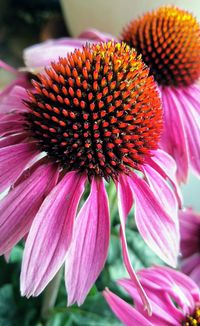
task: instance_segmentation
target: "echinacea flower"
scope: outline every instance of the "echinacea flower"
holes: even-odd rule
[[[114,180],[118,191],[119,212],[121,223],[121,236],[124,262],[145,304],[148,305],[146,296],[130,263],[125,236],[125,222],[134,200],[135,204],[135,217],[138,228],[145,242],[167,263],[175,267],[179,250],[179,231],[176,198],[168,181],[171,180],[171,184],[177,193],[175,177],[176,166],[172,158],[157,147],[162,127],[162,111],[159,94],[155,82],[148,69],[134,49],[130,49],[128,45],[110,42],[89,45],[75,51],[43,68],[43,73],[32,75],[32,85],[27,90],[21,86],[13,87],[7,95],[7,106],[0,102],[0,107],[5,109],[0,121],[2,139],[0,141],[0,164],[1,174],[0,181],[1,191],[10,187],[8,194],[0,203],[0,254],[7,254],[19,240],[26,238],[21,275],[21,292],[28,297],[39,295],[65,262],[65,277],[68,294],[68,305],[76,302],[80,305],[103,268],[107,255],[110,232],[110,227],[108,203],[104,180],[109,181]],[[90,185],[90,194],[76,215],[86,184]]]
[[[129,304],[107,289],[103,293],[103,294],[111,309],[122,323],[127,326],[139,325],[142,326],[196,326],[200,325],[200,290],[193,280],[182,273],[166,267],[154,267],[142,270],[139,273],[141,283],[149,298],[152,306],[152,315],[149,317],[142,307],[141,301],[130,279],[124,279],[117,281],[128,293],[134,301],[134,306]]]
[[[185,182],[187,178],[189,166],[199,177],[200,173],[200,87],[197,82],[200,77],[200,25],[191,13],[173,6],[159,8],[131,22],[124,30],[122,34],[122,40],[126,42],[140,53],[145,63],[150,67],[150,71],[153,75],[159,86],[162,98],[164,113],[164,128],[161,139],[161,144],[163,149],[173,156],[177,163],[177,176],[180,182]]]
[[[131,47],[135,48],[138,54],[142,53],[142,58],[146,64],[150,67],[150,71],[159,86],[163,104],[164,114],[164,126],[161,138],[160,146],[174,158],[177,164],[177,177],[180,182],[186,182],[190,167],[199,177],[200,171],[200,86],[198,80],[200,77],[200,26],[193,15],[184,10],[171,6],[166,7],[161,7],[131,22],[123,31],[120,39]],[[98,39],[99,35],[98,31],[93,29],[82,32],[81,37],[87,38]],[[101,34],[101,39],[107,40],[109,36]]]
[[[184,210],[180,210],[179,215],[180,224],[181,242],[181,267],[182,271],[188,275],[200,286],[200,214],[194,212],[190,207]]]

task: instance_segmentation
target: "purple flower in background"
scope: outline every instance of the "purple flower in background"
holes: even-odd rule
[[[181,267],[182,271],[188,275],[200,286],[200,214],[198,214],[191,209],[186,209],[179,212],[180,225],[181,241],[181,255],[182,253]]]
[[[152,267],[138,272],[140,279],[142,285],[150,300],[152,307],[152,315],[148,316],[146,311],[144,311],[141,300],[136,291],[132,281],[129,279],[123,279],[118,282],[129,294],[134,301],[134,306],[127,303],[119,297],[107,289],[102,293],[110,307],[117,317],[124,325],[129,326],[137,325],[144,326],[185,326],[200,325],[200,291],[197,285],[187,276],[182,273],[166,267]]]

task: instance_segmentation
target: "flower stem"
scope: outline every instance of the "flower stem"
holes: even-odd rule
[[[50,309],[52,309],[54,307],[57,297],[59,289],[62,276],[62,268],[61,268],[48,285],[45,290],[43,300],[41,314],[42,319],[45,320],[49,317]]]

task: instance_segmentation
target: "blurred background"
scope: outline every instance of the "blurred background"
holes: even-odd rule
[[[132,20],[148,10],[151,10],[164,4],[172,4],[191,11],[200,21],[200,0],[194,0],[171,1],[159,0],[152,1],[146,0],[125,0],[121,1],[111,0],[60,0],[15,0],[0,0],[1,7],[0,14],[0,59],[15,67],[23,67],[23,60],[22,53],[24,48],[49,39],[70,36],[78,36],[83,30],[91,27],[118,36],[123,27]],[[36,299],[27,300],[19,296],[19,274],[23,248],[22,244],[18,245],[12,252],[10,264],[5,264],[4,258],[0,258],[0,326],[37,325],[59,326],[90,325],[119,325],[118,321],[111,314],[102,298],[100,291],[108,284],[110,279],[116,279],[124,275],[124,270],[121,262],[118,235],[119,228],[116,207],[114,208],[112,216],[114,228],[111,237],[111,243],[109,255],[104,272],[95,285],[84,305],[80,307],[66,308],[66,294],[63,281],[58,297],[56,306],[49,318],[44,318],[46,312],[42,313],[43,317],[41,319],[41,306],[45,307],[45,294]],[[127,230],[128,243],[136,269],[160,262],[145,246],[134,225],[131,225],[131,231]],[[199,198],[200,188],[200,181],[191,175],[187,184],[182,187],[185,205],[190,206],[200,212],[200,202]],[[0,68],[0,90],[14,77]],[[117,204],[111,203],[113,207]],[[112,284],[108,286],[112,289]]]

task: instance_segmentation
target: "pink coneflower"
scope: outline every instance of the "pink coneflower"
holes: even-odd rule
[[[181,243],[181,255],[182,253],[181,267],[182,271],[187,274],[200,286],[200,214],[198,214],[191,209],[186,209],[179,212],[180,223]]]
[[[200,74],[200,26],[194,17],[186,11],[175,7],[167,6],[169,7],[162,7],[144,15],[140,18],[131,22],[124,30],[120,39],[136,49],[138,53],[141,53],[145,62],[150,68],[150,70],[158,84],[161,93],[164,111],[164,129],[162,133],[161,141],[160,145],[164,150],[174,157],[177,163],[177,177],[180,182],[185,182],[187,179],[189,166],[199,177],[200,171],[200,117],[199,113],[200,109],[200,87],[198,81]],[[89,30],[82,33],[81,37],[96,39],[99,37],[99,32],[95,30]],[[110,35],[105,35],[106,41]]]
[[[121,236],[124,262],[146,305],[148,305],[146,296],[130,264],[125,237],[125,221],[135,199],[135,217],[138,228],[145,242],[167,263],[175,267],[179,249],[179,234],[176,198],[168,182],[170,179],[176,190],[174,161],[170,156],[157,147],[162,127],[162,109],[156,84],[142,60],[128,45],[110,42],[85,47],[61,58],[44,69],[42,74],[32,75],[32,85],[27,92],[24,87],[12,88],[7,96],[8,102],[0,122],[3,138],[0,143],[1,192],[10,186],[9,194],[0,202],[0,253],[4,254],[10,251],[17,242],[26,236],[26,240],[21,272],[21,293],[29,297],[39,295],[65,262],[66,270],[65,276],[68,295],[68,305],[76,302],[80,305],[103,268],[107,255],[110,232],[110,227],[108,203],[104,180],[115,182],[118,192],[119,212],[121,223]],[[90,187],[90,195],[77,214],[77,209],[87,183]]]
[[[182,273],[166,267],[154,267],[142,270],[139,273],[141,283],[151,302],[153,314],[149,317],[144,310],[140,298],[135,290],[133,283],[130,279],[123,279],[118,282],[130,295],[134,302],[134,307],[123,300],[107,289],[103,293],[111,309],[123,324],[129,326],[137,325],[144,326],[189,326],[200,325],[200,291],[197,285],[187,276]]]
[[[139,54],[141,53],[144,61],[150,68],[150,70],[158,84],[162,98],[164,113],[164,130],[162,134],[161,143],[162,148],[175,158],[177,165],[177,175],[180,182],[185,182],[188,174],[188,168],[191,167],[196,174],[200,175],[200,86],[196,83],[200,75],[200,26],[195,18],[191,14],[184,10],[170,6],[168,7],[162,7],[153,11],[130,23],[124,30],[122,36],[122,40],[127,42],[130,46],[135,48]]]

